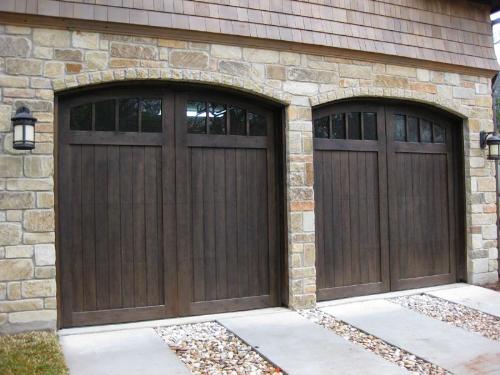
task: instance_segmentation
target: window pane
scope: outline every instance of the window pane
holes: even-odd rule
[[[361,139],[361,129],[360,112],[351,112],[347,114],[348,134],[348,138],[351,139]]]
[[[417,142],[419,141],[418,134],[418,118],[408,116],[407,119],[407,141],[412,142]]]
[[[123,132],[138,132],[138,118],[139,100],[136,98],[131,98],[129,99],[121,99],[119,103],[119,130]]]
[[[434,142],[437,143],[444,143],[446,142],[445,131],[444,127],[440,126],[442,125],[434,124]]]
[[[104,100],[106,101],[95,102],[95,130],[100,131],[115,131],[115,100]]]
[[[329,116],[327,116],[314,120],[314,136],[317,138],[329,138]]]
[[[346,137],[345,122],[345,114],[342,113],[332,114],[332,138],[335,139],[345,139]]]
[[[230,133],[233,135],[246,135],[246,115],[245,110],[238,107],[230,107],[229,111],[230,121]]]
[[[142,132],[162,132],[162,104],[161,99],[145,99],[142,101],[141,112],[141,128]]]
[[[70,113],[70,130],[92,130],[92,103],[87,103],[89,104],[85,104],[71,108]]]
[[[250,112],[248,112],[249,128],[249,135],[254,136],[266,136],[267,134],[267,124],[266,119],[264,116]]]
[[[211,134],[226,134],[226,106],[224,105],[215,104],[211,103],[209,106],[209,116],[208,120],[209,132]]]
[[[363,114],[363,139],[368,140],[377,140],[377,128],[376,113],[366,112],[364,113]]]
[[[420,121],[420,138],[421,142],[425,142],[427,143],[432,142],[432,127],[430,122],[426,120],[422,119]]]
[[[405,117],[404,115],[400,115],[396,114],[398,115],[394,115],[394,140],[399,141],[405,141],[406,139],[406,134]]]
[[[187,118],[188,133],[206,134],[206,106],[205,102],[200,102],[188,101],[187,106],[187,110],[186,114]]]

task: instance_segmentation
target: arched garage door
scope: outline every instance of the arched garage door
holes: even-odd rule
[[[59,101],[58,197],[59,240],[58,253],[61,294],[61,327],[162,318],[273,306],[277,306],[279,273],[277,235],[278,231],[275,147],[275,131],[272,107],[232,95],[183,88],[171,89],[133,87],[126,89],[111,88],[63,97]]]
[[[340,103],[314,109],[314,149],[318,296],[320,300],[448,283],[456,280],[456,250],[463,247],[460,203],[459,159],[459,126],[449,118],[424,107],[366,101],[353,103]]]

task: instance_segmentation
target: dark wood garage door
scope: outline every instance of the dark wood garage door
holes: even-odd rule
[[[110,323],[274,306],[278,305],[279,255],[276,236],[279,227],[276,216],[277,202],[273,112],[264,106],[230,96],[192,90],[140,89],[136,86],[132,89],[108,89],[64,97],[59,100],[58,215],[59,263],[62,327]]]
[[[456,280],[456,250],[463,245],[460,232],[462,225],[459,207],[460,186],[458,170],[459,127],[451,119],[431,110],[410,105],[381,104],[373,101],[351,103],[341,103],[316,109],[314,115],[315,180],[318,299],[322,300],[448,283]]]

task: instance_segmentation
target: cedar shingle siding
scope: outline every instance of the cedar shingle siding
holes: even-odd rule
[[[0,11],[143,25],[279,40],[365,51],[488,69],[497,69],[497,63],[494,55],[488,5],[468,1],[452,0],[447,1],[401,0],[367,1],[327,0],[294,1],[290,0],[76,0],[56,1],[52,0],[1,0]]]

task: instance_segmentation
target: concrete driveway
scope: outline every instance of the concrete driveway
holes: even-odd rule
[[[216,321],[249,345],[263,357],[288,374],[404,374],[413,369],[399,360],[391,359],[390,355],[382,355],[380,350],[374,349],[378,344],[421,362],[414,368],[427,368],[457,374],[500,374],[500,293],[464,284],[455,285],[319,303],[317,310],[299,313],[282,308],[159,321],[65,330],[60,331],[61,342],[71,374],[190,374],[189,369],[160,338],[153,327],[210,321]],[[480,324],[471,324],[467,319],[478,319]],[[215,370],[201,367],[201,373]],[[341,330],[360,334],[343,334]],[[310,316],[320,316],[318,321]]]

